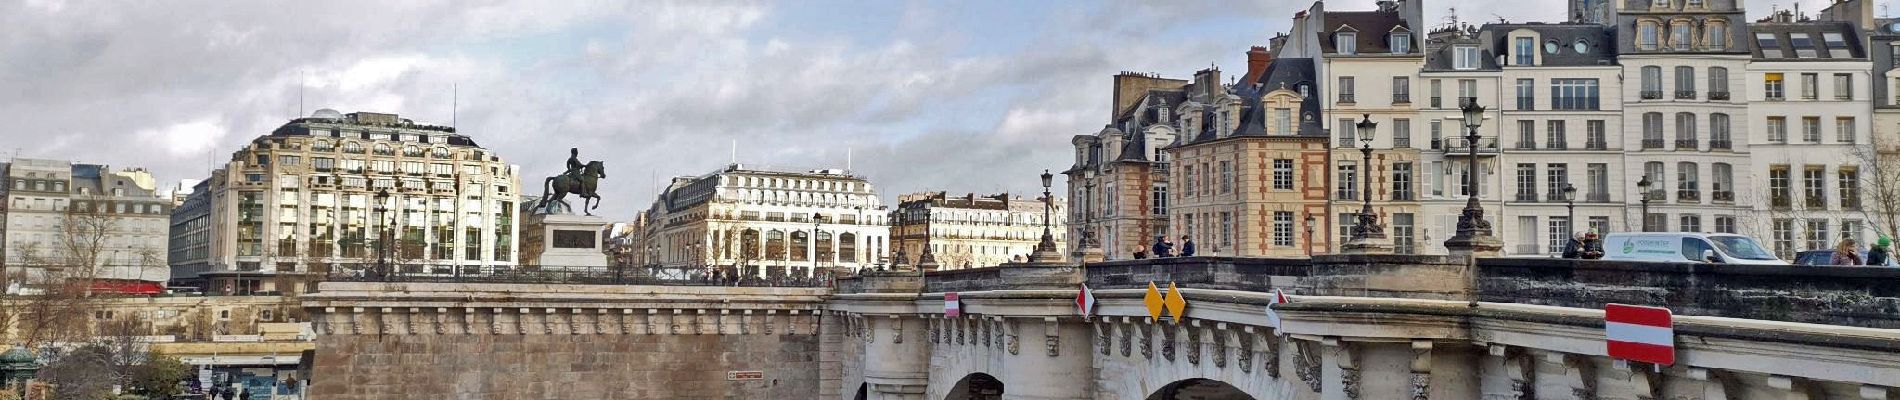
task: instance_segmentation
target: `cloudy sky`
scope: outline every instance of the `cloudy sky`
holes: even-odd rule
[[[734,142],[741,162],[810,169],[850,167],[877,183],[887,199],[912,191],[1029,191],[1037,188],[1037,173],[1069,165],[1069,137],[1098,129],[1108,119],[1110,75],[1125,70],[1184,76],[1212,64],[1236,74],[1244,70],[1244,50],[1285,29],[1293,12],[1312,4],[1306,0],[1094,2],[1066,1],[788,1],[780,2],[523,0],[121,2],[44,0],[0,0],[0,120],[0,154],[152,168],[163,182],[203,177],[234,150],[299,113],[321,108],[398,113],[419,122],[451,124],[537,177],[557,172],[569,146],[584,148],[584,158],[604,160],[609,168],[603,211],[618,219],[645,208],[668,176],[705,174],[729,162]],[[1561,0],[1453,0],[1428,3],[1428,18],[1442,20],[1453,6],[1466,21],[1557,21],[1564,11]],[[1794,1],[1747,0],[1753,17]],[[1330,9],[1369,9],[1373,0],[1344,0],[1328,4]],[[1818,9],[1824,0],[1802,0],[1804,10]]]

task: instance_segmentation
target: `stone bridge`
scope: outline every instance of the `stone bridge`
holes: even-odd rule
[[[320,325],[312,391],[327,398],[1233,399],[1900,399],[1900,269],[1638,263],[1342,254],[1309,259],[1183,258],[1072,265],[1032,264],[927,273],[873,272],[839,280],[833,289],[683,288],[494,285],[476,290],[342,286],[328,282],[305,303]],[[1659,305],[1673,309],[1677,363],[1666,367],[1605,357],[1603,304]],[[1142,300],[1150,283],[1178,286],[1188,305],[1181,318],[1152,319]],[[1083,282],[1093,289],[1099,304],[1085,320],[1073,302]],[[1267,310],[1273,288],[1286,291],[1292,302],[1275,306],[1281,327],[1272,329]],[[959,296],[962,316],[945,317],[945,293]],[[735,371],[759,371],[764,379],[728,376]]]

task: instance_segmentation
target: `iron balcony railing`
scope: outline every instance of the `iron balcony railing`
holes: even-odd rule
[[[1730,93],[1726,91],[1712,91],[1708,93],[1708,100],[1730,100]]]
[[[1658,90],[1644,90],[1640,92],[1641,99],[1647,100],[1662,99],[1662,91]]]
[[[1730,140],[1711,140],[1709,145],[1711,149],[1733,149],[1733,142]]]
[[[1677,90],[1674,94],[1674,99],[1691,99],[1691,100],[1696,98],[1697,92],[1693,90]]]
[[[1664,147],[1664,139],[1642,139],[1641,144],[1643,149],[1660,149]]]
[[[1678,202],[1683,202],[1690,203],[1699,202],[1700,198],[1700,194],[1699,190],[1687,189],[1679,189],[1676,194]]]
[[[1591,140],[1585,142],[1585,149],[1592,150],[1607,150],[1607,142],[1603,140]]]
[[[1696,150],[1699,146],[1698,140],[1694,139],[1679,139],[1675,141],[1675,149],[1684,150]]]
[[[1711,196],[1712,200],[1718,202],[1734,202],[1734,192],[1730,191],[1712,191]]]

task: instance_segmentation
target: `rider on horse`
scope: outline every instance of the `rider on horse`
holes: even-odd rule
[[[570,156],[566,162],[567,171],[565,175],[577,180],[580,179],[584,170],[585,166],[578,158],[578,148],[570,148]]]

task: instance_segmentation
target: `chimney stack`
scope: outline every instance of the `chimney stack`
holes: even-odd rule
[[[1266,72],[1267,67],[1273,59],[1273,55],[1264,46],[1252,46],[1247,53],[1247,71],[1239,83],[1243,86],[1250,86],[1256,83],[1261,76]]]

